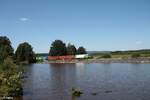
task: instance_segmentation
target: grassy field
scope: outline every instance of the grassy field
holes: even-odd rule
[[[141,58],[145,58],[150,57],[150,50],[134,50],[130,51],[116,51],[112,52],[100,53],[94,53],[89,55],[96,59],[108,58],[115,59],[127,59],[132,58],[135,56],[133,55],[138,55],[137,59],[138,58],[140,57]],[[135,57],[136,59],[136,56]]]

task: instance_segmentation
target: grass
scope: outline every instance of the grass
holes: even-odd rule
[[[111,58],[108,59],[127,59],[131,58],[132,54],[111,54]],[[105,59],[103,56],[103,54],[96,54],[98,55],[93,55],[93,58],[98,59]],[[146,58],[150,57],[150,54],[140,54],[141,56],[139,57],[145,57]]]

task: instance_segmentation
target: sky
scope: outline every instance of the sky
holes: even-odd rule
[[[19,44],[23,42],[27,42],[32,45],[33,49],[36,53],[45,53],[49,52],[50,45],[54,40],[59,39],[63,41],[67,44],[70,43],[74,44],[78,48],[79,46],[83,46],[89,51],[98,51],[125,50],[146,49],[150,49],[150,0],[0,0],[0,36],[6,36],[10,39],[15,50]]]

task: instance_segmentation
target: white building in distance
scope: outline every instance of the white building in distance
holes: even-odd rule
[[[77,59],[81,59],[88,58],[90,56],[87,54],[77,54],[79,55],[75,55],[76,60]]]

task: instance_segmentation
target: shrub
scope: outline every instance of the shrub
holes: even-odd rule
[[[9,96],[18,96],[22,95],[22,90],[21,79],[22,73],[23,72],[19,71],[18,67],[14,64],[12,59],[11,58],[7,58],[5,59],[3,64],[0,64],[0,97]]]
[[[102,58],[111,58],[111,55],[109,54],[105,54],[100,57]]]
[[[141,55],[139,53],[135,53],[130,56],[133,58],[139,58]]]

